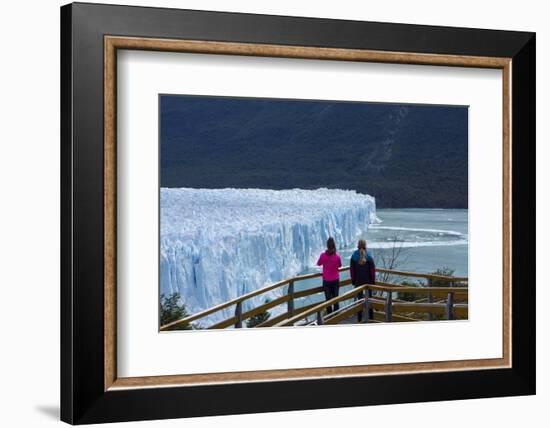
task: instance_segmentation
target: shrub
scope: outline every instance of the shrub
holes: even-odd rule
[[[246,320],[246,324],[247,328],[252,328],[266,321],[270,318],[271,314],[268,310],[265,311],[253,316]],[[264,304],[266,304],[270,302],[269,298],[265,300]]]
[[[171,322],[184,318],[188,315],[185,306],[181,301],[181,294],[177,292],[167,296],[163,293],[160,297],[160,326],[165,325]],[[192,325],[188,323],[183,323],[175,326],[170,330],[187,330],[194,329]]]

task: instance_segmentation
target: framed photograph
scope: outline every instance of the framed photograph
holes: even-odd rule
[[[75,3],[61,8],[61,191],[62,195],[61,372],[61,419],[76,424],[535,394],[535,37],[534,33]]]

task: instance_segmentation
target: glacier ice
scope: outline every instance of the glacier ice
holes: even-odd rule
[[[160,293],[165,294],[180,293],[189,313],[195,313],[282,279],[298,274],[314,264],[328,237],[333,235],[340,249],[352,245],[359,235],[366,232],[370,224],[376,222],[375,201],[374,197],[349,190],[329,189],[305,190],[296,188],[291,190],[162,188],[160,194]],[[264,294],[249,300],[247,308],[263,303],[267,297],[275,297],[283,291],[279,290],[270,295]],[[213,314],[211,321],[218,321],[233,315],[234,307]]]

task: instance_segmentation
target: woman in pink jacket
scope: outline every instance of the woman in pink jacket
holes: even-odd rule
[[[338,296],[339,290],[339,269],[342,265],[340,256],[337,252],[335,242],[333,238],[329,237],[326,244],[327,248],[320,256],[317,262],[317,266],[322,266],[323,287],[326,301]],[[339,304],[336,303],[327,307],[327,312],[330,313],[339,309]]]

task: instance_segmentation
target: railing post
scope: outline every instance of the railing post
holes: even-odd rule
[[[367,313],[367,317],[369,320],[373,320],[374,318],[374,309],[369,305],[369,309]],[[366,295],[368,299],[370,299],[374,296],[373,295],[372,289],[368,288],[366,292]]]
[[[317,314],[317,324],[319,325],[323,325],[324,323],[323,317],[321,311],[318,311]]]
[[[454,304],[454,294],[453,292],[449,292],[447,298],[446,308],[446,312],[447,320],[453,320],[454,318],[453,308]]]
[[[427,298],[428,303],[433,303],[433,296],[431,292],[429,292]],[[428,319],[429,321],[433,321],[433,314],[430,312],[428,312]],[[432,287],[432,279],[428,277],[428,281],[427,285],[429,288]]]
[[[392,320],[392,293],[391,291],[387,291],[387,295],[386,299],[385,310],[386,322],[391,322]]]
[[[236,320],[235,324],[235,328],[242,328],[242,301],[240,301],[236,304],[235,313]]]
[[[287,303],[287,311],[289,315],[289,316],[293,316],[294,312],[294,281],[291,281],[288,286],[287,294],[289,299]]]
[[[363,311],[362,320],[363,323],[367,323],[369,322],[370,314],[370,306],[368,292],[371,290],[367,289],[364,295],[364,301],[363,305],[364,307]]]

